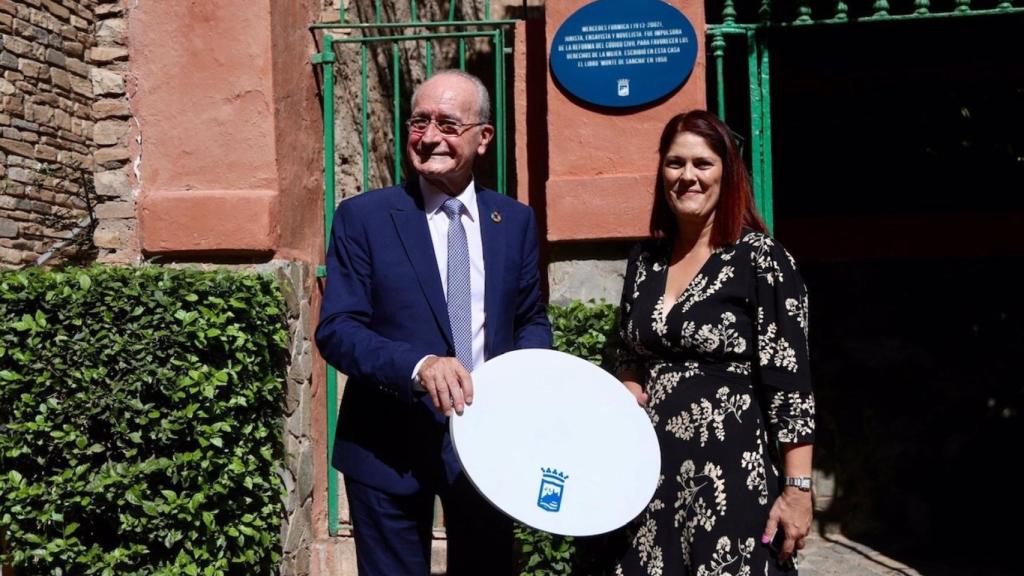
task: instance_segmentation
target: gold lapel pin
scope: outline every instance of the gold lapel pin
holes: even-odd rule
[[[497,211],[492,211],[492,212],[490,216],[493,222],[497,223],[501,223],[502,218],[501,214]]]

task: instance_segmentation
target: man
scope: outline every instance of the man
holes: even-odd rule
[[[472,171],[475,158],[485,152],[493,137],[487,90],[477,78],[460,71],[442,71],[421,85],[413,94],[407,153],[415,172],[403,185],[367,192],[342,202],[335,216],[327,259],[328,275],[316,340],[324,359],[348,376],[338,421],[333,465],[344,473],[354,530],[360,576],[428,575],[434,493],[442,497],[448,540],[448,574],[453,575],[511,574],[513,542],[510,520],[483,500],[463,475],[448,434],[447,416],[467,409],[473,398],[472,368],[497,355],[514,349],[551,347],[551,330],[540,295],[536,222],[529,208],[501,195],[475,186]]]

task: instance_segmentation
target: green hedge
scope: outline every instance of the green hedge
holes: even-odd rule
[[[276,281],[271,276],[222,271],[95,267],[61,272],[34,270],[0,273],[0,530],[8,544],[0,562],[14,566],[18,574],[188,575],[271,574],[279,561],[283,485],[275,472],[283,458],[281,436],[287,337],[283,303]]]
[[[554,335],[554,348],[588,360],[610,371],[613,367],[617,336],[618,308],[610,303],[589,301],[585,302],[577,300],[566,306],[550,305],[548,311]],[[515,528],[515,534],[520,554],[519,576],[560,576],[574,574],[594,574],[598,568],[586,562],[600,557],[602,542],[601,537],[581,540],[554,535],[517,524]]]
[[[618,342],[617,332],[618,324],[618,307],[603,301],[599,302],[592,300],[585,302],[577,300],[566,306],[549,306],[549,313],[554,339],[554,348],[588,360],[609,371],[613,370],[615,350]]]

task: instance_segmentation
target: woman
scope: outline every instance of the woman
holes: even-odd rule
[[[662,452],[662,477],[651,503],[633,525],[631,546],[615,571],[621,575],[794,574],[793,555],[809,532],[812,513],[810,482],[814,416],[806,343],[807,314],[805,289],[790,255],[768,235],[753,206],[750,181],[728,128],[708,111],[694,111],[671,118],[661,135],[659,174],[651,223],[652,240],[639,245],[630,256],[620,308],[623,344],[618,377],[647,410],[656,429]]]

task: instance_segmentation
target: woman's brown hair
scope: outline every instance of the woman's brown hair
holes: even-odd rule
[[[712,113],[702,110],[696,110],[676,115],[668,121],[660,137],[658,170],[655,199],[650,222],[650,234],[659,238],[672,238],[676,234],[677,223],[666,198],[661,169],[668,151],[679,134],[691,133],[701,137],[723,161],[723,171],[720,194],[716,208],[710,241],[713,247],[736,244],[744,227],[767,234],[767,229],[755,208],[750,177],[729,128]]]

